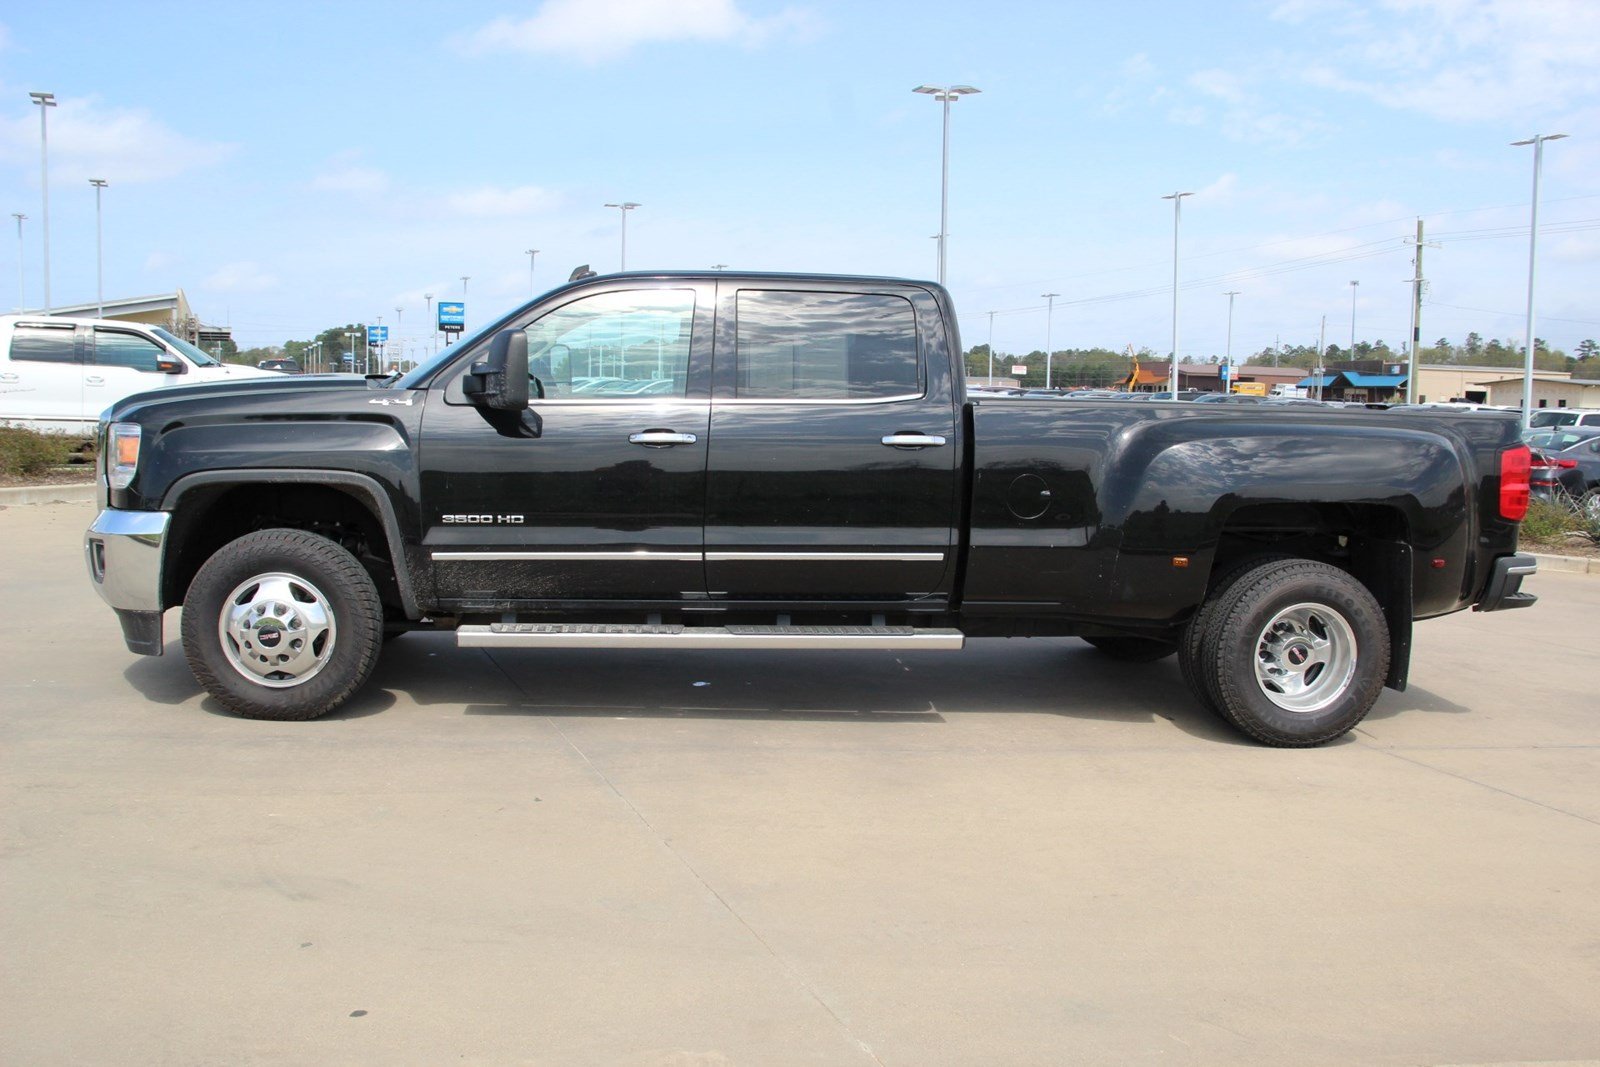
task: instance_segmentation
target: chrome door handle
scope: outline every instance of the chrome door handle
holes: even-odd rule
[[[104,379],[102,376],[94,375],[84,377],[84,381],[86,385],[94,385],[96,386],[104,384]]]
[[[697,436],[691,433],[681,433],[664,430],[649,430],[641,432],[630,434],[628,439],[630,443],[653,447],[665,447],[683,444],[696,444]]]
[[[900,432],[882,437],[881,442],[885,446],[901,448],[942,446],[946,444],[945,436],[904,432]]]

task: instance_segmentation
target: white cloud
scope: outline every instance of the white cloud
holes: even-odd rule
[[[487,186],[451,194],[446,197],[446,205],[452,212],[463,215],[486,218],[524,216],[551,209],[559,203],[558,195],[541,187],[526,185],[506,188]]]
[[[1351,16],[1343,5],[1295,4],[1300,22],[1329,22],[1323,29],[1338,43],[1320,50],[1322,62],[1299,64],[1299,77],[1317,87],[1366,97],[1384,106],[1457,122],[1536,121],[1571,107],[1590,107],[1600,94],[1600,5],[1589,0],[1382,0],[1383,22]]]
[[[1231,104],[1241,104],[1247,99],[1240,77],[1228,71],[1213,68],[1193,73],[1188,80],[1190,85],[1204,94]]]
[[[345,164],[318,174],[310,183],[312,189],[322,191],[360,193],[381,193],[389,187],[389,176],[378,169]]]
[[[48,116],[49,148],[52,184],[57,180],[78,181],[93,177],[107,178],[112,185],[156,181],[217,162],[233,150],[230,144],[197,140],[174,131],[145,110],[109,107],[93,97],[61,98]],[[0,162],[19,165],[38,162],[40,142],[38,107],[33,106],[16,118],[0,120]]]
[[[1208,201],[1216,201],[1221,202],[1231,198],[1238,185],[1238,175],[1232,172],[1228,172],[1221,175],[1214,181],[1197,191],[1198,196]]]
[[[245,293],[266,291],[278,287],[278,278],[265,271],[256,263],[249,261],[239,261],[222,266],[204,281],[205,288],[220,292],[236,292]]]
[[[756,45],[782,33],[810,33],[814,28],[814,18],[799,9],[787,8],[768,18],[753,17],[740,9],[736,0],[545,0],[544,4],[529,18],[500,17],[458,39],[458,48],[469,53],[514,52],[557,55],[592,64],[622,56],[641,44],[676,41],[704,41]]]

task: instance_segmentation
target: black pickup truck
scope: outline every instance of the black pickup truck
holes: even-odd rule
[[[413,629],[453,630],[461,647],[958,650],[967,637],[1078,635],[1111,658],[1150,662],[1174,653],[1196,698],[1259,742],[1287,746],[1317,745],[1352,729],[1386,686],[1405,687],[1413,619],[1532,604],[1519,587],[1535,562],[1515,549],[1528,498],[1528,453],[1510,416],[967,397],[950,297],[935,284],[883,278],[729,273],[586,275],[519,308],[404,376],[256,381],[172,389],[130,397],[109,410],[101,429],[101,511],[86,535],[87,567],[134,653],[163,653],[163,610],[181,605],[183,649],[199,681],[227,707],[250,718],[309,719],[339,706],[368,679],[385,639]]]

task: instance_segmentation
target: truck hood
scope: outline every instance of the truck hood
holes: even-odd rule
[[[177,411],[222,413],[235,409],[259,415],[275,410],[291,415],[306,411],[367,408],[369,400],[381,401],[393,396],[409,397],[409,391],[388,389],[380,380],[340,374],[292,376],[253,368],[237,368],[242,374],[212,374],[203,379],[131,395],[108,407],[102,418],[114,421],[137,418],[141,413],[159,409]]]

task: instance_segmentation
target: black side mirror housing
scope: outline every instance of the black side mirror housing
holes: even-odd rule
[[[187,369],[183,361],[176,356],[168,355],[162,355],[157,358],[156,370],[161,373],[170,374],[181,374],[186,373]]]
[[[526,333],[520,329],[513,328],[499,331],[491,338],[487,355],[473,364],[462,382],[464,393],[475,405],[493,410],[517,411],[526,409],[529,401],[528,354]]]

